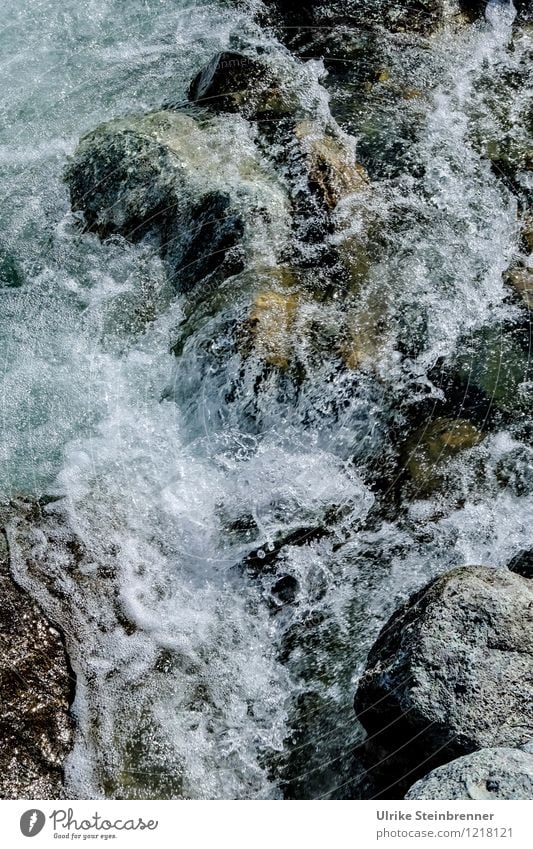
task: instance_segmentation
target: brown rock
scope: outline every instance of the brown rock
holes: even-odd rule
[[[327,209],[332,211],[343,198],[368,189],[369,181],[365,168],[356,162],[353,149],[342,138],[328,135],[312,122],[300,122],[295,129],[297,139],[300,141],[306,157],[310,186],[318,193]]]
[[[61,798],[63,794],[62,767],[72,745],[73,723],[69,711],[74,682],[61,634],[45,617],[28,595],[15,585],[10,573],[8,550],[5,534],[0,533],[0,595],[2,603],[0,613],[0,732],[2,739],[0,754],[0,799],[46,799]]]

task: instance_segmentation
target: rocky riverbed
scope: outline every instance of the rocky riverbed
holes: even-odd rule
[[[0,157],[5,176],[0,272],[4,330],[1,593],[3,773],[3,798],[470,798],[531,798],[533,727],[532,469],[531,280],[531,45],[533,17],[529,2],[351,1],[347,3],[229,2],[204,6],[191,1],[99,3],[96,17],[68,2],[64,13],[51,1],[19,18],[15,2],[6,45],[22,65],[20,75],[6,78]],[[33,61],[43,74],[34,85]]]

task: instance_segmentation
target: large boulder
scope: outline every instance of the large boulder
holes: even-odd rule
[[[104,238],[117,234],[134,243],[149,238],[168,265],[177,290],[188,291],[199,281],[216,272],[228,276],[243,268],[245,251],[250,253],[261,245],[256,231],[270,227],[279,234],[279,244],[283,240],[286,211],[283,190],[264,166],[259,152],[249,137],[244,119],[238,118],[231,127],[222,116],[194,116],[187,112],[162,111],[113,121],[98,128],[82,139],[66,171],[73,210],[83,212],[86,228]]]
[[[533,586],[529,580],[508,571],[473,566],[456,569],[435,580],[416,594],[395,613],[383,629],[371,651],[356,694],[355,706],[359,720],[384,750],[393,751],[409,746],[414,768],[429,757],[441,762],[486,747],[520,747],[533,739]]]
[[[493,748],[478,751],[455,760],[434,770],[414,784],[404,798],[411,800],[533,800],[533,756],[523,751],[509,748]]]
[[[196,185],[191,169],[199,166],[202,147],[208,157],[208,143],[199,125],[189,115],[164,112],[142,117],[115,121],[97,128],[82,140],[67,170],[66,177],[70,190],[73,211],[83,211],[87,228],[103,238],[118,234],[131,241],[137,242],[148,236],[156,240],[164,259],[169,261],[174,275],[182,288],[187,288],[223,265],[230,250],[236,247],[243,235],[243,225],[239,215],[232,209],[228,192],[205,185]]]
[[[48,621],[31,598],[15,584],[10,574],[8,550],[5,534],[0,533],[0,733],[2,740],[0,751],[0,799],[53,799],[63,797],[62,767],[72,745],[73,724],[69,709],[73,694],[74,681],[61,635],[58,629]]]

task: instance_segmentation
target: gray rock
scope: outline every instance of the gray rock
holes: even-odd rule
[[[260,262],[258,231],[277,233],[280,246],[285,232],[289,233],[288,202],[280,181],[267,170],[246,121],[238,115],[230,125],[226,116],[207,115],[196,110],[194,115],[187,112],[165,111],[113,121],[98,128],[81,141],[66,172],[73,210],[83,212],[87,229],[104,238],[117,234],[132,242],[148,239],[168,265],[175,287],[187,292],[199,281],[217,272],[219,276],[227,277],[241,270],[245,261]]]
[[[72,746],[73,724],[69,711],[73,693],[74,681],[60,632],[45,617],[28,595],[15,585],[10,573],[6,537],[0,533],[0,734],[2,741],[0,752],[0,799],[50,799],[63,797],[62,766]]]
[[[175,279],[179,276],[180,286],[185,289],[222,266],[243,236],[243,224],[239,215],[232,207],[228,193],[205,183],[200,187],[194,179],[194,168],[198,165],[192,146],[195,142],[206,145],[205,134],[189,115],[164,112],[152,115],[111,122],[96,129],[82,140],[66,172],[73,211],[83,211],[87,228],[103,238],[118,234],[133,242],[138,242],[149,235],[157,245],[163,258],[168,261]]]
[[[409,750],[409,758],[416,768],[427,758],[437,759],[426,765],[426,769],[455,757],[492,746],[521,747],[533,737],[533,587],[530,581],[509,571],[478,567],[464,567],[449,572],[422,589],[397,611],[383,629],[372,649],[357,691],[355,703],[357,714],[363,725],[385,751]]]
[[[525,752],[509,748],[493,748],[478,751],[453,761],[436,769],[414,784],[406,795],[405,799],[418,800],[533,800],[533,756]]]

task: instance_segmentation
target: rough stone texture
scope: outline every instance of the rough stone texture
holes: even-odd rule
[[[69,710],[74,683],[61,635],[46,619],[29,596],[16,586],[10,574],[6,537],[0,533],[0,735],[2,742],[0,749],[0,799],[55,799],[63,796],[62,766],[72,745],[73,725]]]
[[[383,749],[393,752],[403,746],[412,747],[410,758],[415,766],[428,758],[436,758],[442,762],[478,749],[494,746],[522,746],[533,738],[533,587],[530,581],[509,571],[477,567],[463,567],[447,573],[416,594],[394,614],[382,631],[372,649],[356,695],[355,706],[360,721]]]
[[[493,748],[481,750],[465,756],[436,769],[414,784],[405,796],[406,800],[533,800],[533,756],[525,752],[509,748]]]
[[[443,483],[445,476],[446,463],[464,451],[477,445],[483,440],[483,434],[467,419],[452,419],[440,417],[432,422],[424,425],[409,439],[404,449],[403,458],[411,479],[415,496],[429,494]]]

